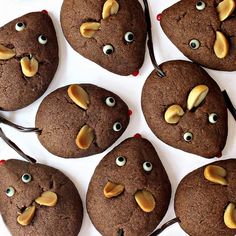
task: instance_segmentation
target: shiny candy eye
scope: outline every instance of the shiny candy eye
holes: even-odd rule
[[[107,97],[106,100],[106,105],[110,107],[114,107],[116,103],[115,99],[112,97]]]
[[[116,158],[116,164],[121,167],[125,165],[126,163],[126,158],[122,156],[120,156]]]
[[[199,40],[196,39],[192,39],[189,43],[190,48],[195,50],[196,48],[197,50],[200,46],[200,44]]]
[[[143,168],[146,172],[150,172],[152,169],[153,168],[152,163],[148,162],[144,162],[143,164]]]
[[[217,122],[218,118],[217,114],[215,113],[211,113],[208,118],[209,122],[213,124],[215,124]]]
[[[196,6],[197,10],[201,11],[204,10],[206,6],[205,2],[201,1],[198,1],[196,4]]]
[[[193,137],[192,133],[188,132],[187,131],[184,135],[184,139],[186,142],[190,142],[191,141]]]
[[[26,26],[25,25],[23,22],[19,22],[17,23],[16,23],[15,27],[16,31],[20,31],[24,30]]]
[[[134,41],[134,34],[131,32],[127,32],[124,37],[126,42],[130,43]]]
[[[103,48],[103,50],[104,54],[109,55],[111,55],[114,51],[114,49],[112,45],[105,45]]]
[[[120,122],[116,122],[113,126],[113,130],[117,132],[119,132],[122,128],[122,126]]]
[[[43,45],[45,45],[47,42],[48,41],[46,36],[42,35],[41,34],[38,38],[38,42]]]
[[[31,175],[27,173],[26,173],[22,175],[22,181],[25,183],[29,183],[32,179]]]
[[[12,197],[15,193],[15,189],[12,187],[8,187],[5,192],[8,197]]]

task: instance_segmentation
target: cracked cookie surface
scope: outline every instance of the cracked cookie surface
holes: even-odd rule
[[[36,127],[42,130],[38,137],[42,145],[50,152],[58,156],[66,158],[77,158],[99,153],[103,151],[113,144],[122,134],[125,130],[129,122],[128,107],[118,96],[111,92],[91,84],[81,84],[79,85],[72,85],[60,88],[51,93],[44,99],[39,108],[36,117]],[[88,101],[88,105],[82,107],[84,95]],[[79,98],[78,106],[76,103],[76,96],[81,95],[77,93],[83,94]]]
[[[0,163],[0,176],[1,180],[0,191],[0,212],[5,222],[13,236],[27,236],[31,235],[40,236],[51,236],[53,235],[62,236],[66,235],[71,236],[77,236],[81,227],[83,216],[83,212],[82,203],[78,191],[68,177],[58,170],[41,164],[31,164],[27,162],[12,159]]]
[[[20,17],[8,23],[0,28],[0,105],[0,109],[5,110],[16,110],[24,107],[32,103],[37,99],[45,92],[54,76],[58,65],[58,45],[55,30],[51,18],[46,14],[42,12],[33,12]],[[6,52],[5,48],[10,49],[14,53],[12,57],[6,57]]]
[[[104,236],[117,236],[119,232],[124,232],[119,234],[125,236],[147,236],[153,231],[163,218],[168,208],[171,192],[171,186],[166,172],[153,146],[148,140],[141,138],[128,138],[116,147],[103,158],[96,168],[90,182],[86,198],[87,210],[92,222],[99,232]]]

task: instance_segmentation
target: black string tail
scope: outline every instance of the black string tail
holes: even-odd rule
[[[229,110],[236,121],[236,110],[231,101],[226,91],[225,90],[221,93],[223,94],[226,105]]]
[[[0,127],[0,137],[14,150],[25,159],[31,163],[33,164],[36,163],[36,160],[33,158],[27,155],[13,142],[9,139],[8,139]]]
[[[117,233],[117,236],[124,236],[124,232],[123,229],[119,229]]]
[[[172,225],[176,223],[179,223],[180,222],[179,218],[175,218],[171,220],[162,225],[160,228],[153,232],[150,236],[156,236],[160,234],[162,232],[167,228]]]
[[[14,128],[22,132],[35,132],[40,133],[41,131],[40,129],[36,128],[28,128],[21,126],[18,125],[11,122],[0,115],[0,123],[2,123]]]
[[[151,60],[154,67],[157,72],[157,75],[162,78],[165,77],[165,73],[161,70],[160,66],[158,65],[156,60],[155,57],[153,46],[152,33],[152,29],[150,15],[149,8],[147,0],[143,0],[145,8],[145,16],[147,25],[148,41],[147,43]]]

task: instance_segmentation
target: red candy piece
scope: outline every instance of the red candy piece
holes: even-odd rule
[[[142,138],[141,134],[138,133],[133,136],[135,138]]]
[[[128,111],[128,115],[131,116],[133,112],[131,112],[133,111],[129,109]]]
[[[138,76],[139,75],[139,71],[135,71],[131,74],[134,76]]]
[[[221,152],[217,154],[216,157],[217,158],[221,158],[222,156],[222,152]]]
[[[0,165],[6,164],[4,163],[7,161],[3,160],[0,160]]]
[[[161,14],[158,14],[156,18],[159,22],[161,19]]]
[[[49,11],[45,10],[40,11],[44,14],[48,14],[48,12]]]

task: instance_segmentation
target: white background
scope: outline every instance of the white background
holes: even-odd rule
[[[171,181],[173,193],[169,209],[161,224],[175,217],[173,207],[173,201],[174,195],[177,185],[183,176],[196,168],[215,160],[208,160],[198,156],[192,155],[168,146],[156,138],[148,127],[144,119],[141,109],[140,103],[142,86],[153,68],[147,53],[144,64],[140,71],[140,75],[136,77],[131,76],[125,77],[119,76],[111,73],[84,58],[74,51],[73,51],[64,38],[60,25],[59,17],[62,0],[42,0],[38,1],[28,0],[0,0],[1,5],[0,10],[0,24],[1,26],[11,20],[29,12],[36,11],[47,10],[52,18],[57,32],[60,50],[60,61],[58,70],[55,77],[46,93],[41,98],[31,105],[24,109],[14,112],[2,112],[3,115],[12,121],[25,126],[34,126],[34,118],[39,105],[44,97],[57,88],[72,83],[93,83],[116,93],[124,99],[133,112],[128,128],[120,139],[104,153],[81,159],[67,160],[56,157],[45,150],[40,144],[35,134],[24,134],[2,125],[1,126],[9,138],[13,140],[29,155],[36,158],[40,162],[62,170],[67,176],[71,178],[76,185],[81,195],[84,206],[84,218],[82,228],[79,235],[86,236],[95,236],[100,235],[95,229],[91,223],[85,208],[85,200],[87,188],[91,177],[96,166],[104,155],[123,140],[128,137],[132,136],[136,133],[141,133],[143,137],[148,138],[154,145],[165,167]],[[156,15],[169,6],[176,2],[176,0],[158,0],[149,2],[153,27],[154,47],[158,63],[173,59],[186,59],[178,50],[167,38],[162,31],[159,23],[156,19]],[[236,79],[236,72],[220,72],[211,70],[207,70],[212,77],[216,80],[222,89],[226,89],[235,106],[236,104],[236,95],[235,91]],[[231,157],[235,157],[236,151],[236,125],[231,115],[229,115],[229,132],[227,144],[224,150],[222,160]],[[0,159],[21,158],[0,139]],[[161,236],[182,236],[186,235],[177,224],[170,227],[163,232]],[[0,236],[6,236],[10,235],[1,219],[0,220]]]

